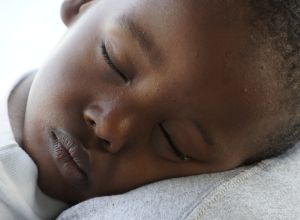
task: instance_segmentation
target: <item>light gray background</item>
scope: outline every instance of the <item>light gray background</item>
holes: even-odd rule
[[[60,6],[63,0],[0,0],[0,92],[5,89],[7,89],[8,82],[13,81],[25,72],[32,69],[37,68],[42,65],[49,54],[54,48],[65,31],[66,29],[60,19]]]

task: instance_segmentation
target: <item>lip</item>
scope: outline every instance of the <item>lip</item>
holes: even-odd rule
[[[88,155],[84,150],[82,144],[70,134],[60,129],[58,129],[49,131],[49,151],[58,169],[61,174],[67,181],[73,185],[80,186],[88,184],[89,174],[89,159]]]

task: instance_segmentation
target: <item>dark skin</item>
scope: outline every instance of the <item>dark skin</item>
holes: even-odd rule
[[[73,0],[64,2],[62,9],[62,18],[66,25],[70,26],[70,30],[46,63],[32,79],[25,80],[16,90],[20,90],[10,101],[10,115],[19,114],[24,118],[11,118],[15,135],[18,141],[37,164],[39,171],[39,185],[44,192],[53,197],[68,202],[77,202],[93,197],[124,192],[139,186],[162,179],[228,170],[239,166],[258,151],[266,136],[280,124],[278,117],[282,113],[277,107],[280,87],[272,75],[277,66],[275,52],[258,37],[253,39],[256,30],[248,24],[247,17],[251,13],[244,1],[233,1],[225,3],[221,1],[124,0],[80,1]],[[58,163],[49,152],[49,136],[58,130],[64,130],[78,141],[88,159],[88,168],[85,181],[78,183],[67,179],[68,169]],[[151,38],[150,42],[143,41],[145,36]],[[131,22],[135,25],[129,25],[125,23]]]

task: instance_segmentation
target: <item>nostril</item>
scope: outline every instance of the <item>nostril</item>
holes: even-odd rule
[[[96,122],[94,120],[88,119],[87,120],[87,124],[92,127],[94,127],[92,128],[96,127]]]
[[[102,144],[103,150],[104,148],[106,152],[109,152],[110,150],[111,143],[108,141],[104,139],[102,139]]]
[[[102,139],[102,140],[104,144],[104,145],[109,146],[110,146],[110,142],[104,139]]]
[[[110,148],[111,144],[110,142],[104,139],[98,139],[99,142],[98,142],[97,146],[99,147],[98,149],[103,152],[108,153],[112,152],[111,151]]]

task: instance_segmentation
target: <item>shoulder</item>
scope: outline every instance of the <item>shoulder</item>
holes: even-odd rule
[[[279,157],[263,161],[252,168],[244,172],[221,185],[203,200],[191,213],[187,219],[274,219],[298,219],[300,216],[300,177],[299,173],[300,169],[300,147],[296,146],[285,154]]]

